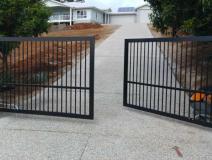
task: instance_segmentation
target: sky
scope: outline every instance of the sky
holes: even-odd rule
[[[114,11],[118,11],[116,10],[120,7],[137,7],[142,5],[145,4],[144,0],[85,0],[87,3],[93,6],[99,7],[99,8],[103,9],[112,8],[113,10]]]

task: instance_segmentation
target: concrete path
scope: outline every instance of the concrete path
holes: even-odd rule
[[[199,160],[208,160],[212,159],[212,130],[210,129],[187,123],[144,112],[126,108],[122,106],[123,86],[123,47],[125,38],[134,38],[151,37],[151,34],[146,25],[127,25],[122,27],[106,40],[96,49],[95,84],[95,120],[91,121],[74,119],[29,115],[0,113],[0,159],[5,160],[74,160],[139,160],[143,159],[148,160],[168,160],[172,159]]]

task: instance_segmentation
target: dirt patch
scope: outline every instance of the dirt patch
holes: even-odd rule
[[[86,25],[78,24],[82,27],[86,29],[71,29],[69,28],[74,26],[71,26],[65,28],[65,29],[60,31],[54,32],[49,32],[48,34],[44,34],[41,36],[46,37],[62,37],[79,36],[94,36],[96,40],[96,45],[98,45],[102,42],[118,29],[121,26],[115,25],[105,25],[87,24]],[[92,27],[90,26],[94,25],[94,28],[86,28],[87,26]],[[78,26],[77,24],[76,26]]]
[[[96,29],[104,27],[100,24],[92,23],[80,23],[78,24],[73,24],[75,25],[65,27],[64,30],[77,30],[92,29]]]

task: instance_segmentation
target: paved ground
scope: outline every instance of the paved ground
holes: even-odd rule
[[[0,113],[0,159],[5,160],[30,160],[34,159],[39,160],[128,160],[137,160],[141,159],[150,160],[168,160],[172,159],[201,160],[212,159],[212,130],[207,128],[147,113],[126,108],[122,106],[123,56],[123,52],[124,38],[152,37],[146,25],[129,25],[122,27],[96,49],[95,106],[95,120],[93,121],[41,116],[36,116],[28,115]],[[175,149],[179,148],[179,154]]]

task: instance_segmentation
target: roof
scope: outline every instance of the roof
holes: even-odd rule
[[[63,3],[59,2],[55,0],[44,0],[44,4],[45,2],[46,6],[51,7],[70,7],[68,6]]]
[[[135,9],[137,11],[138,9],[141,9],[144,8],[145,9],[145,7],[148,7],[148,10],[150,10],[150,5],[149,4],[144,4],[144,5],[138,7]],[[146,9],[147,9],[147,8]]]
[[[133,7],[120,7],[122,8],[118,8],[118,12],[134,12],[135,10],[135,8]]]
[[[71,7],[69,8],[78,9],[93,9],[104,13],[105,11],[94,6],[90,6],[88,3],[84,2],[65,2],[64,4],[67,6]]]

